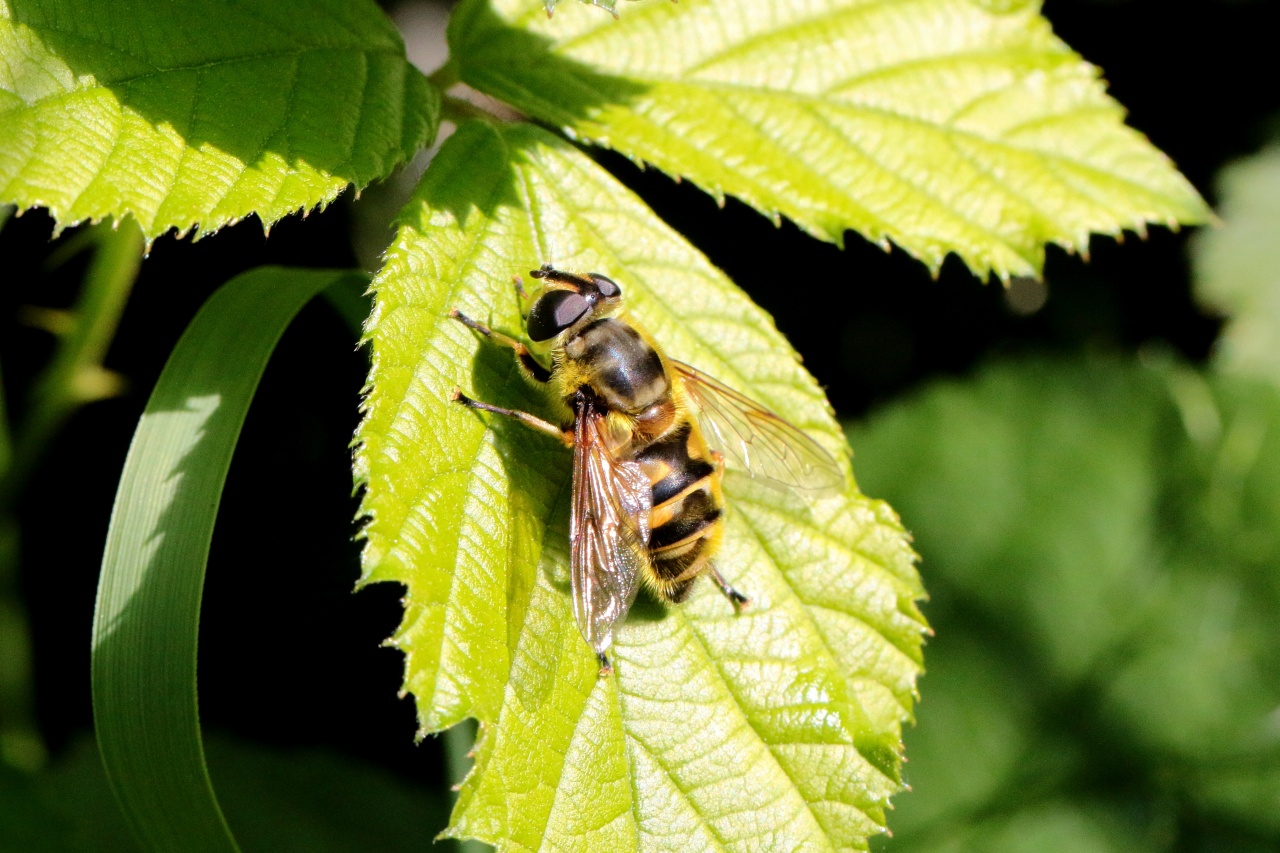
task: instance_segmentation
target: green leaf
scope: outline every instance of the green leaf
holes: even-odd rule
[[[641,203],[575,148],[530,125],[497,126],[467,123],[443,147],[407,209],[374,291],[372,376],[356,469],[365,485],[364,582],[395,581],[407,586],[405,620],[392,642],[406,653],[405,690],[414,693],[424,734],[475,715],[482,725],[476,767],[463,789],[450,834],[490,840],[504,850],[860,849],[883,826],[885,805],[898,784],[900,725],[910,717],[924,625],[914,602],[923,594],[905,534],[889,507],[856,492],[808,501],[731,474],[725,481],[729,515],[721,566],[730,581],[755,598],[755,609],[737,617],[713,585],[703,582],[684,606],[665,608],[642,597],[616,636],[616,676],[602,679],[570,612],[567,537],[570,453],[555,440],[447,402],[454,385],[493,403],[563,418],[556,405],[519,376],[510,351],[486,344],[446,314],[454,307],[511,334],[523,334],[512,278],[544,262],[616,276],[637,319],[668,351],[760,399],[842,457],[847,453],[823,395],[766,315]]]
[[[1280,840],[1274,783],[1280,776],[1280,649],[1275,640],[1280,598],[1280,391],[1266,383],[1196,373],[1184,365],[1097,360],[1035,360],[987,367],[970,380],[942,382],[882,412],[851,434],[867,491],[886,496],[902,511],[931,570],[932,618],[938,628],[919,726],[907,736],[913,794],[904,801],[897,839],[905,850],[951,850],[942,840],[960,839],[957,850],[1007,849],[988,838],[1011,817],[1052,799],[1087,812],[1098,800],[1126,815],[1130,828],[1111,849],[1142,849],[1135,838],[1169,838],[1159,849],[1201,849],[1192,842],[1207,835],[1225,839],[1221,849],[1274,849]]]
[[[297,311],[321,290],[359,276],[341,271],[259,268],[234,279],[215,293],[188,327],[167,362],[140,421],[125,463],[107,537],[94,620],[92,669],[95,727],[107,774],[126,817],[151,850],[236,850],[210,787],[201,744],[196,701],[196,641],[205,566],[221,491],[248,405],[274,346]]]
[[[1010,803],[1010,793],[1030,780],[1028,755],[1034,739],[1034,709],[1023,684],[970,636],[953,633],[930,644],[929,671],[925,680],[928,691],[918,713],[927,724],[914,727],[907,733],[910,760],[903,777],[912,787],[912,795],[897,800],[893,821],[895,840],[888,848],[896,853],[900,839],[927,835],[936,826],[953,827],[955,819],[983,813],[993,803]],[[1042,785],[1046,767],[1037,765],[1034,771]]]
[[[1036,2],[978,2],[974,0],[817,0],[765,0],[654,2],[628,7],[624,26],[586,5],[566,4],[550,19],[526,0],[464,0],[450,25],[451,44],[466,82],[565,132],[692,181],[719,198],[731,193],[772,218],[783,214],[817,237],[840,243],[847,228],[887,247],[891,240],[935,270],[952,251],[977,274],[1022,275],[1039,273],[1046,241],[1087,252],[1090,234],[1205,221],[1208,212],[1196,192],[1146,139],[1123,124],[1123,109],[1106,95],[1097,73],[1053,35]]]
[[[380,853],[420,853],[431,850],[433,837],[446,822],[449,793],[443,784],[434,790],[402,781],[384,769],[327,751],[271,748],[215,734],[209,738],[209,767],[230,821],[246,850],[274,853],[347,853],[364,850]]]
[[[1230,318],[1217,344],[1215,363],[1222,370],[1265,378],[1280,384],[1280,147],[1274,147],[1224,169],[1218,180],[1224,227],[1198,234],[1192,250],[1197,296],[1208,306]]]
[[[1135,833],[1129,817],[1120,809],[1099,804],[1082,805],[1065,801],[1055,801],[1038,804],[1011,814],[1002,814],[957,831],[949,829],[924,840],[909,838],[889,846],[891,853],[970,853],[977,851],[984,853],[1155,853],[1160,850]]]
[[[149,239],[170,230],[210,232],[255,213],[267,226],[289,213],[331,203],[349,183],[359,187],[386,175],[435,136],[440,96],[406,60],[402,42],[389,20],[367,0],[286,0],[269,4],[210,0],[160,4],[139,0],[123,0],[106,6],[93,0],[6,0],[0,8],[0,199],[22,208],[46,207],[61,228],[86,219],[135,217]]]
[[[429,790],[393,777],[387,770],[323,750],[271,748],[211,731],[206,740],[209,764],[229,820],[246,849],[268,853],[349,853],[360,849],[385,853],[417,853],[431,849],[432,837],[446,821],[446,792]],[[36,774],[21,776],[0,771],[0,849],[25,853],[139,853],[141,849],[126,824],[108,785],[98,750],[90,735],[76,738],[50,767]]]

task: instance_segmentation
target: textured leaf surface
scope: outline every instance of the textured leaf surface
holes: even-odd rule
[[[423,731],[441,730],[472,714],[482,721],[477,767],[462,791],[452,833],[489,840],[508,850],[857,850],[882,826],[887,797],[897,789],[900,724],[910,716],[923,627],[915,602],[922,592],[905,535],[891,509],[854,491],[811,502],[730,476],[728,533],[720,564],[730,580],[755,598],[756,608],[739,618],[708,582],[684,605],[667,609],[641,598],[616,638],[616,677],[598,680],[595,661],[573,620],[568,592],[567,521],[571,454],[554,440],[445,402],[455,384],[482,399],[559,418],[566,415],[521,378],[508,351],[483,343],[445,313],[455,307],[512,334],[523,332],[511,278],[547,261],[572,269],[599,270],[618,279],[636,316],[670,352],[757,397],[842,455],[844,446],[821,392],[763,313],[630,194],[579,152],[535,127],[470,123],[447,142],[415,195],[376,284],[376,306],[368,329],[375,359],[356,468],[365,484],[365,581],[396,581],[407,585],[405,620],[393,641],[407,656],[405,689],[415,694]]]
[[[1086,251],[1090,233],[1205,220],[1206,209],[1196,192],[1146,139],[1123,124],[1123,109],[1107,96],[1095,70],[1054,37],[1036,2],[979,2],[975,0],[699,0],[628,5],[621,24],[587,5],[565,4],[549,20],[540,6],[518,0],[464,0],[452,22],[451,41],[465,81],[565,131],[691,180],[717,196],[733,194],[768,215],[784,214],[815,235],[840,243],[847,228],[879,243],[891,240],[935,269],[953,251],[978,274],[1033,274],[1041,268],[1045,241]]]
[[[61,227],[87,219],[135,217],[149,238],[171,229],[210,231],[255,213],[268,225],[287,214],[331,202],[348,184],[363,185],[388,173],[435,135],[439,96],[406,59],[398,33],[375,5],[364,0],[285,0],[271,3],[210,0],[158,4],[144,0],[3,0],[0,4],[0,201],[48,208]]]
[[[1280,147],[1275,147],[1228,167],[1218,178],[1225,226],[1199,234],[1193,255],[1197,293],[1201,300],[1230,318],[1218,343],[1217,364],[1226,370],[1261,377],[1280,384]]]

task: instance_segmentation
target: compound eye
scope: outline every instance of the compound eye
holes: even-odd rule
[[[530,338],[535,341],[544,341],[553,337],[571,326],[583,316],[591,307],[591,303],[577,292],[566,290],[553,290],[540,297],[533,307],[528,317],[527,328]]]
[[[620,296],[621,292],[620,287],[612,280],[598,273],[590,273],[588,276],[596,286],[602,296],[608,298]]]

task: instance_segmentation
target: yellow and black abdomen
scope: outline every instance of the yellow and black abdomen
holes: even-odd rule
[[[669,601],[678,602],[687,597],[697,577],[706,567],[719,546],[723,525],[719,470],[712,461],[695,423],[677,418],[664,434],[633,453],[632,457],[651,478],[653,506],[650,516],[649,554],[652,573],[650,584],[660,596]]]
[[[567,400],[585,386],[599,399],[605,410],[623,415],[611,420],[630,424],[625,437],[619,436],[613,451],[623,460],[637,462],[653,484],[649,544],[649,584],[661,598],[676,603],[687,597],[698,574],[704,571],[719,545],[722,531],[721,475],[695,422],[674,397],[673,379],[656,347],[627,321],[610,317],[591,322],[564,343],[563,360],[556,374]]]

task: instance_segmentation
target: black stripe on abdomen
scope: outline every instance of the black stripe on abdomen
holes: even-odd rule
[[[643,466],[655,464],[668,470],[667,474],[652,485],[652,506],[656,508],[680,494],[697,482],[711,475],[715,470],[714,466],[704,460],[691,459],[688,450],[688,442],[691,429],[688,424],[684,424],[636,453],[634,459]]]
[[[652,504],[655,508],[660,506],[678,495],[696,483],[710,476],[715,470],[714,466],[702,461],[691,462],[679,469],[675,469],[652,487]]]
[[[696,570],[705,561],[704,554],[709,540],[705,537],[696,539],[684,546],[672,550],[666,554],[655,554],[651,563],[654,575],[661,580],[669,583],[687,579],[692,569],[696,578]]]
[[[659,551],[663,548],[675,545],[704,531],[720,517],[721,511],[713,502],[706,490],[697,490],[683,498],[681,509],[675,516],[664,524],[650,532],[649,547],[651,551]]]

